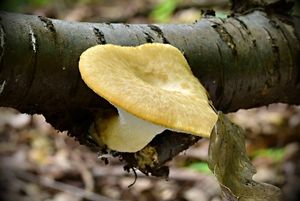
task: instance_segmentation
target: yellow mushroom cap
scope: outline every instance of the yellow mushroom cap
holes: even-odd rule
[[[187,62],[181,52],[176,48],[170,45],[164,44],[153,43],[141,45],[136,47],[129,47],[113,45],[98,45],[90,48],[83,52],[80,57],[79,68],[82,78],[87,85],[96,93],[107,100],[115,106],[141,119],[176,131],[204,137],[209,137],[214,125],[217,120],[217,115],[210,106],[206,91],[199,81],[193,74]]]

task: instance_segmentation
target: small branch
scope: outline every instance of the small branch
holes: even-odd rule
[[[48,188],[51,188],[58,191],[62,191],[73,195],[93,201],[116,201],[118,200],[110,199],[108,198],[92,192],[86,191],[82,189],[65,183],[59,182],[47,177],[40,177],[30,173],[23,171],[17,171],[16,174],[17,178],[34,183],[37,183]]]

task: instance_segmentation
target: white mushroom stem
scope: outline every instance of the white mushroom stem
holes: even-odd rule
[[[125,111],[120,108],[116,107],[118,111],[119,116],[112,119],[108,123],[106,128],[101,135],[103,141],[110,149],[122,152],[135,152],[140,150],[144,147],[158,134],[162,133],[166,128],[162,126],[151,123],[135,116]]]

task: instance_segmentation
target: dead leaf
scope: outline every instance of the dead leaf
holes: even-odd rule
[[[213,172],[217,178],[221,187],[223,199],[227,201],[235,200],[244,201],[277,201],[282,200],[282,195],[280,189],[269,184],[257,182],[251,179],[256,172],[254,167],[247,156],[245,145],[245,131],[241,128],[232,122],[223,114],[219,112],[219,119],[211,135],[208,160],[209,167]]]

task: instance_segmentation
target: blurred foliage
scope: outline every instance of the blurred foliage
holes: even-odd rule
[[[187,167],[187,168],[198,172],[203,173],[211,174],[211,172],[209,168],[207,163],[205,162],[196,162],[189,164]]]
[[[180,4],[180,0],[163,0],[161,3],[156,6],[155,7],[151,13],[150,12],[150,17],[154,20],[158,22],[168,22],[173,14],[178,4],[179,2]]]
[[[269,158],[276,162],[279,162],[283,160],[285,155],[285,149],[283,148],[270,148],[266,149],[262,149],[256,150],[253,154],[253,156],[254,158],[263,157]]]
[[[223,11],[220,10],[216,11],[216,17],[223,19],[226,19],[229,14],[229,11],[224,11],[226,10]]]
[[[38,7],[45,6],[51,3],[53,1],[49,0],[5,0],[1,2],[1,9],[3,9],[7,11],[11,11],[16,12],[20,11],[27,7]]]
[[[96,2],[100,3],[102,1],[96,0],[2,0],[0,4],[0,8],[7,11],[16,12],[20,12],[26,10],[30,8],[32,9],[36,8],[36,9],[49,6],[52,6],[56,4],[63,6],[71,7],[72,6],[76,4],[83,4],[96,3]]]

